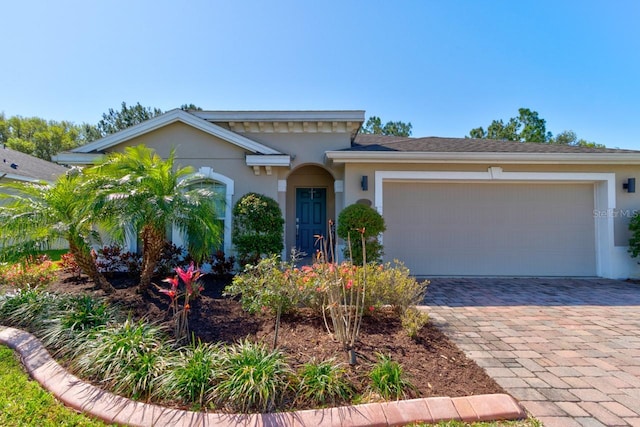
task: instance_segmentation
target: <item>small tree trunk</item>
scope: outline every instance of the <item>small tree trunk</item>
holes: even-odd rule
[[[277,309],[274,336],[273,347],[274,351],[277,347],[277,344],[279,332],[280,322],[282,310],[282,305],[280,304]]]
[[[90,253],[87,253],[79,248],[73,241],[69,241],[69,248],[74,257],[75,261],[83,272],[101,289],[107,294],[115,293],[115,289],[103,275],[99,272],[94,260]]]
[[[142,231],[143,251],[143,259],[141,276],[139,285],[138,286],[138,293],[143,293],[147,291],[151,283],[155,268],[162,255],[165,242],[165,236],[163,231],[160,231],[150,226],[145,226]]]

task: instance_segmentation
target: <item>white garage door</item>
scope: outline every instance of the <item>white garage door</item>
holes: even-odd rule
[[[384,237],[385,258],[403,260],[413,274],[430,276],[437,275],[576,276],[596,276],[595,253],[594,188],[593,184],[528,184],[384,182],[383,213],[387,227]]]

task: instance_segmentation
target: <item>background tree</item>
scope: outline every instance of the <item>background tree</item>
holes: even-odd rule
[[[102,119],[95,125],[102,138],[106,136],[140,123],[162,114],[162,110],[157,108],[143,107],[139,102],[130,107],[126,105],[126,102],[122,102],[120,111],[110,108],[107,113],[102,114]]]
[[[383,126],[381,119],[376,116],[371,116],[366,122],[364,126],[362,127],[361,132],[365,134],[369,134],[390,135],[407,137],[411,135],[412,129],[412,124],[399,121],[388,121]]]
[[[549,141],[550,144],[564,145],[597,148],[605,148],[605,145],[585,140],[577,137],[576,133],[570,130],[566,130],[561,132],[554,137],[552,137]]]
[[[92,174],[103,181],[98,196],[98,207],[103,209],[106,229],[118,240],[123,241],[127,232],[133,228],[142,242],[142,270],[138,288],[138,292],[146,292],[149,286],[156,267],[162,255],[166,239],[166,230],[173,225],[187,238],[187,248],[191,256],[199,262],[219,246],[222,240],[221,226],[217,220],[219,216],[218,207],[221,202],[220,197],[211,190],[195,185],[203,180],[203,176],[195,173],[193,168],[187,167],[180,168],[175,165],[175,150],[171,151],[168,159],[164,160],[151,149],[143,145],[125,148],[124,153],[113,153],[92,169]]]
[[[182,104],[179,108],[186,111],[189,110],[202,111],[203,109],[202,108],[197,106],[192,103],[188,103],[190,104]]]
[[[3,113],[0,117],[0,143],[6,144],[7,147],[50,161],[52,156],[63,150],[69,150],[82,144],[81,127],[67,121],[47,121],[38,117],[29,117],[13,116],[7,119]]]
[[[525,108],[520,108],[518,117],[510,118],[506,123],[502,120],[493,120],[486,130],[482,127],[475,128],[470,130],[468,137],[479,139],[505,140],[512,141],[541,143],[585,147],[604,148],[604,145],[578,138],[574,131],[565,131],[560,133],[555,137],[546,128],[546,121],[539,117],[538,112]]]
[[[94,197],[94,190],[79,170],[72,170],[59,178],[54,184],[38,183],[12,182],[0,185],[0,188],[6,189],[14,194],[0,192],[0,199],[5,199],[6,203],[0,206],[0,220],[3,224],[0,233],[3,242],[2,250],[15,254],[26,253],[37,248],[46,248],[59,239],[66,240],[77,264],[94,282],[99,287],[109,294],[115,290],[98,270],[91,253],[91,243],[97,239],[97,234],[93,232],[92,225],[99,220],[93,214],[92,208]]]

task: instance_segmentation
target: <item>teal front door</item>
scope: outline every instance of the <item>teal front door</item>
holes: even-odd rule
[[[327,221],[326,216],[326,188],[296,188],[296,249],[300,251],[302,256],[313,256],[320,247],[315,236],[319,235],[326,236]]]

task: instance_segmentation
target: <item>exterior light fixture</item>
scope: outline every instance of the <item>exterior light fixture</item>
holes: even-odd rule
[[[635,193],[635,186],[636,182],[635,178],[630,178],[625,182],[623,184],[623,189],[624,189],[629,193]]]
[[[363,175],[361,179],[361,189],[364,191],[368,191],[368,177],[367,175]]]

